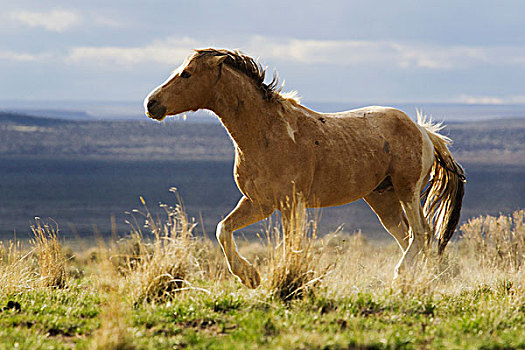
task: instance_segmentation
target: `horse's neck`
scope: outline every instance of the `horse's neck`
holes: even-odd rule
[[[246,81],[247,78],[235,81],[229,80],[223,78],[216,86],[216,96],[209,108],[217,115],[234,141],[237,147],[241,149],[253,148],[257,149],[264,133],[268,131],[268,127],[272,124],[279,122],[278,111],[273,109],[281,108],[278,103],[268,102],[261,97],[261,93],[258,89],[251,81]]]

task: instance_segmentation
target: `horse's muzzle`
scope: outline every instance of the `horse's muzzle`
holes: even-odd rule
[[[153,119],[159,120],[163,120],[165,118],[166,114],[167,108],[154,99],[152,99],[148,101],[146,108],[146,112],[147,116]]]

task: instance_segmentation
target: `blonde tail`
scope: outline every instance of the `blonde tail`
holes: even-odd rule
[[[464,170],[459,163],[456,162],[447,146],[451,141],[449,138],[439,134],[438,131],[442,128],[441,124],[434,124],[426,120],[418,111],[418,124],[425,129],[434,146],[434,151],[435,159],[431,170],[429,184],[423,192],[422,197],[425,202],[423,206],[424,213],[434,233],[434,236],[438,243],[438,255],[442,254],[447,244],[452,237],[459,222],[466,179]]]

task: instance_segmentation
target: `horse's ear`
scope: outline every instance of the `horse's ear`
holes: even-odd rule
[[[224,61],[227,57],[227,55],[222,55],[218,56],[213,56],[212,59],[213,64],[218,66],[219,65],[224,62]]]

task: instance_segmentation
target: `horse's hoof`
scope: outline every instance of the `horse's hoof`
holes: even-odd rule
[[[241,282],[246,286],[249,288],[253,289],[257,288],[260,284],[260,276],[258,272],[253,266],[248,266],[250,267],[246,269],[245,274],[242,278],[241,276]]]
[[[409,291],[412,289],[414,281],[410,276],[406,276],[405,274],[395,274],[395,275],[392,281],[392,290],[395,294],[404,293]]]
[[[398,292],[404,289],[405,285],[405,281],[404,277],[400,272],[401,269],[398,267],[396,267],[394,275],[391,286],[393,290]]]
[[[403,285],[402,281],[396,276],[392,281],[391,287],[393,291],[398,291],[402,289]]]
[[[238,278],[242,284],[243,284],[249,288],[253,289],[257,288],[260,284],[260,276],[258,272],[252,265],[247,262],[246,261],[243,267],[242,272],[243,273],[235,274]]]

